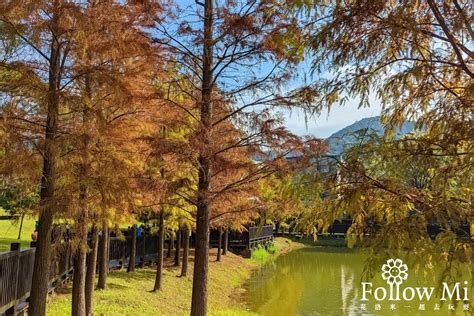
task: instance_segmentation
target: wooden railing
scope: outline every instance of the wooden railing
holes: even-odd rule
[[[26,278],[30,275],[29,267],[31,260],[34,260],[35,249],[29,249],[21,251],[18,249],[13,249],[11,252],[0,253],[0,314],[18,303],[23,298],[29,295],[31,284],[31,279]]]
[[[256,246],[260,244],[264,244],[273,240],[273,225],[267,225],[263,226],[259,226],[249,227],[248,230],[248,245],[249,249],[252,249]]]
[[[124,238],[111,237],[109,245],[109,267],[120,267],[128,264],[130,255],[131,243],[131,238],[124,239]],[[144,235],[146,236],[137,237],[136,252],[136,264],[142,264],[151,262],[157,258],[158,244],[158,236],[154,235]]]
[[[28,298],[30,294],[35,253],[35,247],[31,248],[20,250],[20,243],[13,243],[11,246],[11,251],[0,253],[0,314],[8,311]],[[49,277],[49,288],[52,289],[57,285],[59,281],[66,279],[72,273],[72,256],[69,242],[53,243],[52,250],[51,263]]]
[[[329,236],[336,236],[345,237],[349,229],[352,225],[352,219],[343,219],[334,222],[329,228],[327,232]],[[464,223],[456,227],[450,227],[455,231],[459,238],[470,238],[471,234],[470,229],[470,224]],[[435,239],[437,235],[443,231],[443,229],[439,224],[431,223],[426,226],[426,231],[430,238]],[[373,224],[367,223],[367,234],[377,234],[380,228],[380,224]]]
[[[0,253],[0,316],[4,313],[10,314],[14,314],[13,309],[26,300],[30,294],[35,253],[35,248],[31,248],[20,250],[20,243],[13,243],[11,246],[11,251]],[[53,290],[58,284],[67,279],[72,275],[73,265],[73,259],[70,242],[61,242],[53,244],[49,281],[49,289]],[[109,268],[116,268],[128,264],[130,252],[131,238],[125,239],[123,238],[111,237],[109,245]],[[138,265],[153,261],[157,256],[158,236],[147,236],[137,237],[136,264]]]

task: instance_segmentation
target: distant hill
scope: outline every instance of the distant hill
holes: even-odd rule
[[[384,133],[385,129],[384,125],[380,121],[379,115],[374,117],[364,118],[336,132],[326,139],[328,143],[328,155],[341,155],[344,151],[344,149],[349,147],[356,143],[357,137],[357,132],[363,130],[367,129],[376,133],[377,135],[382,136]],[[406,121],[397,131],[396,135],[399,137],[409,133],[414,130],[414,122]]]

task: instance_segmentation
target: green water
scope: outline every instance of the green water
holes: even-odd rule
[[[472,312],[463,312],[468,302],[461,302],[451,307],[448,303],[440,301],[440,295],[435,292],[429,301],[421,301],[416,297],[410,302],[401,300],[396,302],[387,300],[377,301],[368,294],[369,300],[365,302],[361,301],[362,295],[362,278],[364,266],[364,256],[360,253],[342,248],[304,248],[281,256],[276,259],[265,264],[254,276],[247,286],[247,302],[250,310],[262,315],[366,315],[472,315]],[[420,272],[415,273],[409,269],[407,279],[401,286],[401,290],[405,287],[428,286],[435,286],[434,281],[420,276]],[[389,285],[380,277],[381,271],[372,280],[374,289],[381,286],[389,290]],[[420,310],[420,304],[425,304],[425,310]],[[472,300],[472,295],[469,291],[468,297]],[[474,304],[470,302],[470,311]],[[455,308],[454,312],[448,308]]]

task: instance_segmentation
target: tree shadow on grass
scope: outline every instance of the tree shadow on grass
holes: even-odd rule
[[[72,287],[68,285],[70,284],[65,284],[63,285],[58,287],[53,291],[57,294],[62,294],[60,295],[67,294],[71,294],[72,292]]]
[[[141,269],[137,269],[133,272],[129,273],[123,270],[121,271],[113,271],[110,275],[111,277],[127,282],[131,282],[138,281],[142,282],[145,280],[154,280],[156,274],[156,270],[152,268],[145,268]]]
[[[120,290],[121,289],[127,289],[131,287],[132,286],[127,286],[114,283],[109,283],[107,286],[107,288],[112,290],[116,289]]]

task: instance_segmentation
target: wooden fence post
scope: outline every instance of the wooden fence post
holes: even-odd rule
[[[15,269],[15,274],[16,274],[14,278],[15,282],[14,283],[14,288],[13,292],[15,296],[15,302],[18,298],[17,292],[18,290],[18,282],[20,262],[20,243],[16,242],[15,243],[11,243],[10,247],[10,251],[15,251],[16,253],[15,258],[16,262]],[[15,315],[15,309],[16,303],[11,307],[5,311],[5,315]]]

